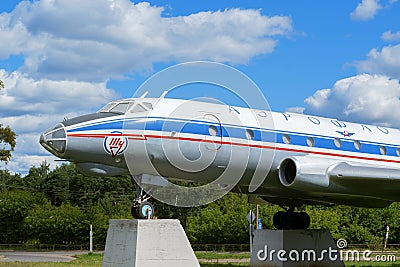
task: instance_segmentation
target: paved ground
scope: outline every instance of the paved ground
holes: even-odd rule
[[[87,254],[89,251],[62,251],[40,252],[36,252],[14,251],[0,251],[0,262],[17,262],[15,261],[24,262],[67,262],[75,260],[74,255]]]
[[[250,259],[198,259],[199,263],[250,263]]]

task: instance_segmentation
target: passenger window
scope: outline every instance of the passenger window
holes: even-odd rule
[[[287,134],[283,134],[282,137],[283,142],[286,144],[290,144],[291,140],[290,136]]]
[[[250,140],[253,140],[254,138],[254,134],[253,130],[249,129],[247,129],[246,132],[246,138]]]
[[[354,141],[354,146],[356,150],[360,150],[361,148],[361,142],[357,140]]]
[[[218,128],[216,126],[212,125],[210,126],[209,127],[209,134],[212,136],[217,136],[218,134]]]
[[[396,148],[396,152],[397,156],[400,156],[400,148]]]
[[[341,148],[342,144],[342,142],[339,138],[335,138],[334,141],[334,143],[337,148]]]
[[[313,137],[308,137],[306,141],[306,142],[309,147],[313,147],[315,145],[315,141]]]
[[[386,155],[387,153],[386,147],[382,146],[380,146],[380,152],[382,155]]]

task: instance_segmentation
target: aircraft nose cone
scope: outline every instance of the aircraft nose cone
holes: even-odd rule
[[[39,141],[41,145],[42,144],[43,146],[44,141],[45,143],[44,138],[44,134],[41,134],[40,137]]]
[[[64,126],[61,124],[59,124],[54,127],[53,127],[41,134],[39,141],[42,146],[48,151],[58,157],[60,157],[65,153],[66,149],[66,134]]]

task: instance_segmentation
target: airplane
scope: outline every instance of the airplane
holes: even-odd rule
[[[74,163],[81,172],[91,175],[110,176],[129,174],[140,179],[155,180],[154,185],[159,186],[170,179],[208,183],[213,181],[230,168],[218,185],[226,187],[233,191],[248,194],[253,201],[259,199],[282,206],[286,211],[277,212],[272,219],[276,229],[308,229],[311,217],[305,212],[295,212],[295,208],[305,205],[348,205],[360,207],[381,208],[400,200],[399,188],[400,182],[400,144],[393,140],[400,140],[400,130],[387,127],[353,123],[331,118],[285,112],[271,112],[209,101],[166,98],[166,92],[158,98],[130,98],[110,102],[97,112],[65,120],[41,134],[40,143],[48,151],[58,157]],[[155,209],[150,201],[151,194],[142,189],[146,182],[134,179],[138,185],[138,193],[130,211],[134,218],[152,218]]]

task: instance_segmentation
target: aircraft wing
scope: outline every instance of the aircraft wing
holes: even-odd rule
[[[356,162],[347,162],[331,159],[325,159],[320,157],[304,156],[295,156],[283,160],[279,168],[279,178],[282,184],[287,187],[292,189],[319,195],[332,194],[344,194],[374,196],[388,196],[388,199],[393,199],[393,196],[397,196],[400,189],[400,169],[384,167],[384,166],[370,164],[366,165]]]
[[[340,162],[328,168],[327,173],[331,182],[346,187],[357,187],[360,189],[368,187],[373,190],[387,190],[394,189],[398,190],[400,187],[400,169],[388,168],[383,168],[379,166],[374,167],[372,166],[360,166],[354,165],[344,162]]]

